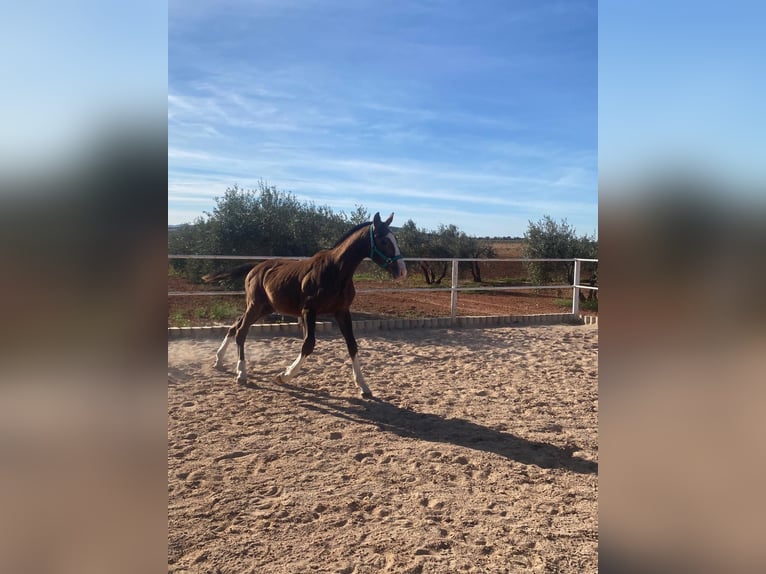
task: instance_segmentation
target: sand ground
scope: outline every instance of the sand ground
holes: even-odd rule
[[[236,348],[228,348],[228,373],[211,368],[218,340],[183,340],[168,342],[168,572],[255,573],[336,572],[340,573],[565,572],[596,572],[598,543],[598,328],[593,326],[556,325],[478,329],[437,329],[372,333],[359,335],[361,365],[376,399],[362,400],[351,378],[351,368],[343,340],[336,332],[319,334],[316,350],[290,385],[277,384],[274,377],[298,355],[300,338],[251,336],[247,343],[249,386],[235,384]]]

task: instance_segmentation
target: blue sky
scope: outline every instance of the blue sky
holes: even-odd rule
[[[762,193],[766,164],[764,97],[766,90],[764,23],[766,19],[766,3],[759,0],[734,0],[730,2],[699,2],[695,0],[645,1],[604,0],[599,3],[599,78],[599,172],[603,178],[632,181],[669,168],[680,167],[699,177],[723,176],[733,183],[751,185],[756,181],[758,193]],[[611,193],[625,191],[630,185],[605,187]],[[732,194],[734,185],[723,193]]]
[[[157,119],[162,123],[167,77],[167,12],[164,5],[154,0],[137,0],[129,2],[97,2],[97,8],[88,0],[69,0],[57,2],[43,0],[32,2],[5,2],[0,21],[0,76],[3,80],[0,113],[0,177],[6,170],[15,174],[39,176],[41,172],[87,161],[97,141],[102,141],[106,134],[128,126],[136,132],[145,129],[154,131]],[[0,195],[7,191],[0,185]]]
[[[582,234],[597,233],[597,2],[457,1],[410,0],[406,2],[281,0],[229,1],[170,0],[168,24],[168,223],[188,222],[214,207],[214,199],[234,184],[251,189],[261,179],[300,198],[349,212],[361,204],[373,212],[396,213],[395,224],[411,219],[428,229],[452,223],[471,235],[516,236],[544,215],[567,220]]]

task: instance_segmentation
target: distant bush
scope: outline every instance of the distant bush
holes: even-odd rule
[[[598,258],[598,244],[595,237],[585,236],[577,236],[574,229],[566,221],[556,222],[550,216],[546,215],[537,222],[530,221],[528,229],[524,236],[524,257],[529,258]],[[573,285],[574,264],[567,262],[530,262],[528,270],[529,278],[534,284],[543,285],[560,283]]]
[[[410,219],[397,230],[397,237],[401,250],[408,257],[415,258],[419,257],[428,258],[488,258],[495,257],[494,249],[489,241],[466,235],[454,225],[440,225],[437,231],[428,231],[417,227],[414,221]],[[439,284],[445,276],[449,266],[449,262],[442,262],[420,261],[418,266],[427,284]],[[474,281],[481,282],[481,269],[478,262],[460,264],[470,270]]]

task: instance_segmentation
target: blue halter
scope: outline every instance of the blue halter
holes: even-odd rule
[[[370,253],[369,258],[375,262],[379,266],[384,269],[387,269],[393,262],[403,259],[403,255],[394,255],[393,257],[389,257],[380,251],[375,244],[374,239],[374,224],[370,224]],[[374,260],[373,255],[377,255],[385,261],[385,263],[380,263]]]

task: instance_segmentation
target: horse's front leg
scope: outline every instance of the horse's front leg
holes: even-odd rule
[[[303,309],[301,318],[303,322],[304,340],[299,356],[296,359],[285,371],[277,376],[278,383],[288,383],[298,373],[305,358],[312,353],[315,346],[315,341],[316,313],[313,309]]]
[[[353,377],[355,382],[361,391],[362,397],[367,398],[372,398],[372,394],[362,374],[358,358],[358,346],[353,333],[352,320],[349,310],[339,312],[335,316],[336,320],[347,344],[348,351],[352,361]]]

